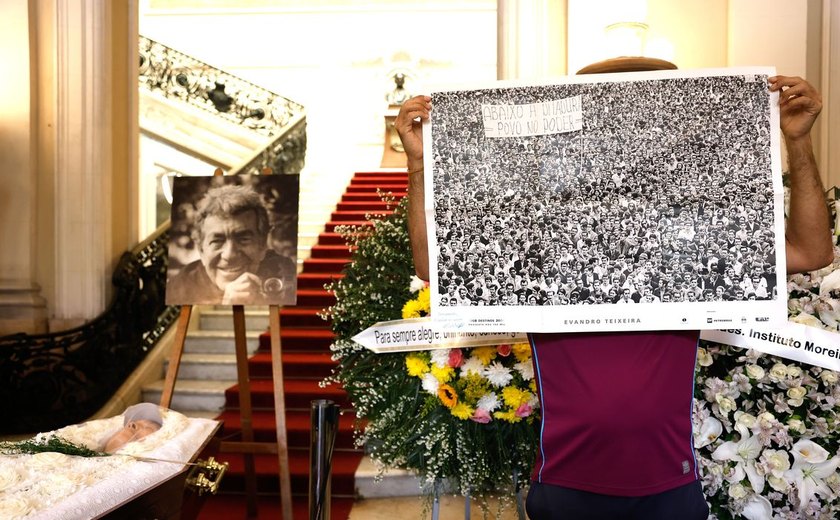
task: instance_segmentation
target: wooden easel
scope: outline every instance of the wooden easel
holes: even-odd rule
[[[279,305],[269,305],[269,329],[271,350],[276,426],[276,443],[254,441],[252,417],[251,391],[249,375],[244,305],[232,305],[239,394],[242,440],[220,442],[219,452],[243,453],[246,481],[247,514],[249,518],[257,516],[256,477],[253,454],[278,454],[280,491],[283,520],[293,520],[291,487],[289,466],[283,370],[281,354]],[[168,367],[160,402],[160,406],[168,408],[170,406],[188,329],[192,309],[192,305],[183,305],[177,324],[175,342],[170,354]],[[216,169],[214,175],[222,175],[221,169]]]

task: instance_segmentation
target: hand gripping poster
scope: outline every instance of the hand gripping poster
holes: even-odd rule
[[[429,236],[432,318],[440,330],[543,332],[698,329],[726,329],[745,322],[779,326],[786,321],[785,255],[778,94],[769,92],[767,80],[775,69],[753,67],[686,71],[665,71],[566,77],[547,84],[498,83],[434,90],[430,120],[424,124],[425,206]]]

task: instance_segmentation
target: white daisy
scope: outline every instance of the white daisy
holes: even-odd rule
[[[440,367],[444,367],[448,364],[450,349],[436,349],[431,351],[431,362],[436,364]]]
[[[430,373],[426,373],[422,378],[422,388],[426,391],[431,394],[436,395],[440,384],[436,377]]]
[[[465,377],[470,373],[474,373],[480,375],[484,372],[484,366],[480,359],[472,356],[466,360],[460,368],[461,372],[460,371],[461,377]]]
[[[485,368],[484,375],[494,387],[505,387],[513,378],[510,369],[495,361]]]
[[[476,407],[491,412],[495,410],[499,407],[500,403],[497,394],[492,392],[481,397],[477,402]]]
[[[513,367],[520,373],[524,380],[529,381],[534,378],[533,365],[529,359],[528,361],[516,363]]]

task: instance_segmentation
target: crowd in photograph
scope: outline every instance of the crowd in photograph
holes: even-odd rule
[[[552,305],[765,300],[777,297],[774,203],[770,153],[771,125],[766,76],[722,76],[538,86],[447,92],[433,94],[432,144],[438,285],[441,305]],[[481,104],[517,105],[562,99],[580,95],[582,100],[582,130],[548,135],[490,138],[485,135]]]

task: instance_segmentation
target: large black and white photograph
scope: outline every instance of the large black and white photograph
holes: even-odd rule
[[[167,305],[204,304],[257,305],[294,305],[296,301],[297,277],[296,267],[299,187],[299,175],[249,175],[174,178],[166,294]]]
[[[424,126],[426,185],[426,210],[430,242],[432,318],[445,329],[543,332],[678,329],[724,329],[744,322],[783,323],[786,319],[784,212],[777,93],[769,93],[767,79],[775,70],[753,67],[690,71],[667,71],[568,77],[554,84],[526,85],[503,84],[433,91],[431,120]]]

